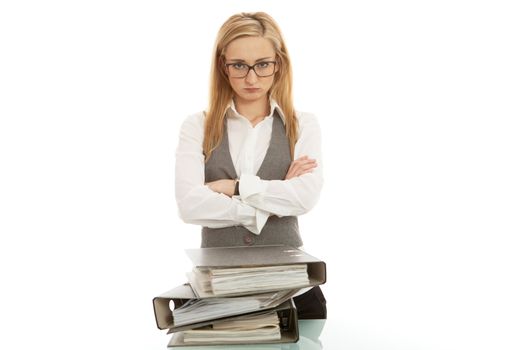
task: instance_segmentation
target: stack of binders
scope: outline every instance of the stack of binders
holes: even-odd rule
[[[202,248],[185,250],[193,264],[193,270],[188,273],[188,283],[174,288],[154,298],[153,303],[157,327],[162,330],[167,330],[172,336],[168,344],[169,347],[194,345],[291,343],[299,340],[299,333],[297,313],[292,297],[302,289],[326,283],[326,266],[324,262],[296,248],[279,245],[267,246]]]

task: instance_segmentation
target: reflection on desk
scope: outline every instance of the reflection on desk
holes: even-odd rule
[[[326,320],[322,320],[299,320],[299,333],[300,337],[298,343],[267,344],[239,345],[222,345],[200,346],[187,346],[175,347],[171,349],[184,350],[223,350],[227,349],[242,350],[322,350],[322,345],[319,338]]]

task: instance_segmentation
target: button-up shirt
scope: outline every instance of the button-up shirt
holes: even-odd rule
[[[205,183],[205,162],[203,152],[204,124],[204,112],[189,115],[181,125],[176,155],[176,198],[181,219],[185,222],[212,228],[219,228],[242,225],[255,234],[260,234],[269,216],[274,215],[280,216],[301,215],[310,210],[318,200],[323,181],[321,151],[321,132],[316,118],[312,113],[296,112],[298,123],[298,137],[294,152],[294,160],[304,155],[317,160],[317,166],[312,172],[287,180],[262,180],[256,174],[263,161],[271,139],[274,110],[284,121],[283,112],[275,101],[270,99],[270,113],[260,122],[253,127],[249,120],[237,112],[233,100],[229,106],[233,113],[227,113],[227,128],[230,152],[235,169],[239,177],[239,196],[232,197],[212,191]]]

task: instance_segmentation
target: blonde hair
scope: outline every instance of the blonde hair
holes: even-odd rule
[[[292,98],[292,73],[288,51],[279,28],[273,18],[264,12],[257,12],[253,13],[242,13],[231,16],[220,28],[214,46],[210,78],[210,84],[209,103],[205,119],[203,148],[205,159],[208,159],[212,152],[220,144],[224,131],[224,121],[226,110],[233,96],[233,92],[223,68],[224,62],[224,53],[229,43],[238,38],[252,36],[269,39],[273,45],[279,67],[275,74],[273,84],[269,92],[271,98],[275,99],[283,112],[285,120],[286,134],[289,140],[291,156],[293,160],[294,148],[298,136],[297,123]]]

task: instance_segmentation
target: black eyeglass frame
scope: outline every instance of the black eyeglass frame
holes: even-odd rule
[[[231,77],[237,80],[237,78],[241,79],[247,77],[252,68],[257,77],[269,77],[275,74],[275,70],[277,65],[277,61],[263,61],[261,62],[256,63],[253,65],[249,65],[245,63],[238,62],[230,63],[225,63],[225,66],[229,74],[229,66],[240,64],[246,65],[249,68],[244,76],[235,77]],[[256,66],[263,63],[272,63],[273,65],[273,72],[269,75],[265,75],[263,76],[259,75],[255,69],[255,65]]]

